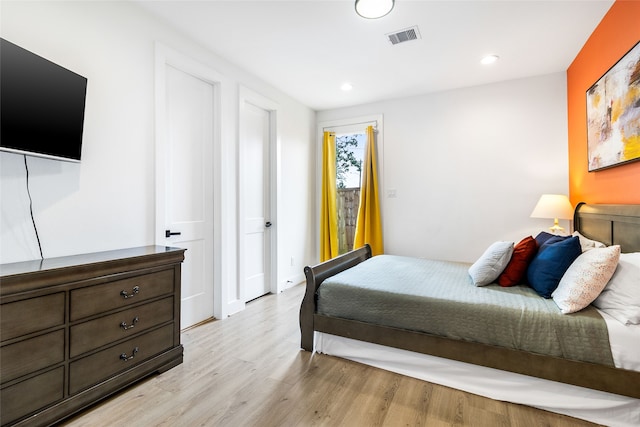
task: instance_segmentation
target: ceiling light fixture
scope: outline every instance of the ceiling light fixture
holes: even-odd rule
[[[393,9],[395,0],[355,0],[355,9],[357,14],[364,18],[371,19],[375,19],[380,18],[388,14]]]
[[[353,89],[353,87],[351,83],[346,82],[342,84],[340,88],[343,91],[349,91]]]
[[[484,57],[483,57],[481,61],[481,64],[486,65],[488,65],[496,62],[499,58],[499,56],[495,55],[488,55]]]

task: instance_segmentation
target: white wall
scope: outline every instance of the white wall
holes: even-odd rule
[[[568,193],[567,112],[565,72],[550,75],[388,101],[342,109],[318,112],[317,121],[321,122],[382,113],[384,122],[384,137],[382,182],[385,253],[472,262],[493,242],[499,240],[519,240],[530,234],[534,235],[552,225],[552,221],[528,218],[540,195],[544,193]],[[397,198],[387,198],[387,190],[396,189]],[[569,227],[568,220],[562,226]]]
[[[89,78],[82,164],[73,164],[29,157],[34,211],[46,257],[154,244],[154,43],[158,41],[206,64],[227,77],[236,95],[241,84],[279,104],[279,153],[278,282],[300,281],[303,266],[317,261],[315,172],[316,142],[314,112],[192,42],[142,11],[137,5],[123,2],[1,2],[0,34],[7,39]],[[396,189],[397,198],[382,198],[386,252],[472,262],[493,240],[518,239],[547,227],[547,221],[528,218],[541,193],[567,193],[567,130],[565,74],[557,74],[316,113],[318,122],[381,114],[384,118],[383,190]],[[0,259],[1,263],[39,258],[28,208],[22,156],[0,152]],[[223,208],[227,226],[223,231],[223,282],[234,284],[237,276],[237,141],[238,107],[236,98],[222,105],[224,121],[222,156],[225,167],[223,179]]]
[[[222,283],[235,283],[237,275],[237,230],[238,100],[239,86],[243,85],[277,103],[279,107],[280,197],[278,240],[280,246],[278,256],[279,282],[301,279],[303,265],[312,262],[315,243],[308,238],[313,210],[315,113],[309,109],[196,44],[149,15],[138,6],[127,2],[21,2],[1,1],[0,35],[4,38],[88,78],[87,100],[83,144],[82,163],[74,164],[29,157],[30,183],[35,218],[39,231],[45,257],[49,257],[154,244],[155,181],[154,176],[154,44],[159,42],[203,63],[226,77],[233,97],[222,104],[223,219],[222,244]],[[22,156],[1,152],[0,259],[2,263],[36,259],[39,255],[29,213]],[[290,265],[290,256],[295,256],[294,266]]]

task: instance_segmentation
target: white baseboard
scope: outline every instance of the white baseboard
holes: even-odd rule
[[[281,286],[281,291],[283,291],[297,285],[303,283],[306,279],[303,272],[294,276],[287,278]]]

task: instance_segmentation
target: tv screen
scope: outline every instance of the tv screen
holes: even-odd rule
[[[0,119],[1,125],[0,150],[76,162],[81,161],[81,154],[87,79],[6,40],[0,38]]]

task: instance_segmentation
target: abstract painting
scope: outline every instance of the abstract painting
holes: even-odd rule
[[[587,128],[588,168],[589,172],[620,165],[635,160],[640,160],[640,41],[599,79],[587,92]]]

